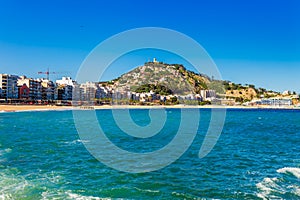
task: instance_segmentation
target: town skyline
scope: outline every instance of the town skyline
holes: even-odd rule
[[[37,80],[47,80],[47,79],[54,82],[65,77],[68,77],[75,81],[76,81],[76,74],[73,76],[69,75],[73,73],[67,72],[56,72],[52,71],[49,67],[45,69],[46,70],[36,72],[36,74],[32,76],[27,74],[21,74],[2,72],[0,70],[0,74],[2,74],[15,75],[20,77],[25,76],[25,77]],[[105,72],[101,79],[97,81],[94,81],[90,80],[90,82],[105,82],[110,81],[116,79],[122,75],[129,72],[134,69],[138,67],[143,66],[143,64],[137,64],[137,61],[129,62],[134,64],[137,66],[131,67],[124,67],[120,69],[124,70],[128,70],[124,72],[122,71],[117,72],[119,73],[114,73],[112,69],[112,68],[117,67],[119,67],[120,63],[125,60],[127,59],[121,58],[116,61],[109,66],[107,70],[108,74]],[[283,93],[289,91],[293,93],[294,92],[295,92],[300,95],[300,87],[296,88],[295,90],[288,88],[284,90],[277,90],[273,88],[269,88],[263,85],[256,85],[252,83],[254,82],[237,82],[227,79],[221,79],[221,81],[226,81],[231,82],[236,84],[240,84],[244,86],[249,85],[254,85],[257,87],[266,89],[272,91]],[[196,73],[202,73],[195,70],[191,64],[181,59],[173,59],[175,60],[179,60],[186,64],[184,65],[187,69]],[[157,59],[156,58],[148,56],[148,60],[144,60],[144,63],[148,62],[153,59]],[[182,64],[182,63],[176,63],[177,64],[183,65]],[[175,62],[170,62],[174,63],[175,65]],[[162,62],[161,59],[160,62]]]
[[[152,61],[147,62],[142,66],[138,67],[129,72],[122,74],[119,78],[103,82],[90,80],[83,83],[78,82],[70,77],[64,77],[54,80],[49,79],[50,72],[39,72],[39,74],[46,74],[47,78],[39,78],[35,79],[24,75],[20,75],[0,74],[0,102],[10,104],[14,103],[29,104],[74,105],[101,105],[106,104],[113,105],[116,103],[123,105],[146,105],[171,105],[175,104],[192,105],[204,105],[209,104],[235,106],[239,105],[248,106],[264,105],[275,106],[299,106],[299,95],[294,91],[289,91],[279,92],[262,88],[256,88],[256,86],[251,84],[238,84],[228,81],[216,80],[212,77],[191,71],[179,64],[169,64],[158,61],[155,57]]]
[[[55,72],[63,72],[65,76],[76,77],[77,72],[85,58],[100,42],[120,32],[139,27],[164,27],[184,33],[199,42],[206,50],[217,65],[224,80],[230,80],[237,83],[248,83],[282,92],[289,89],[299,93],[300,60],[299,55],[300,16],[297,8],[300,6],[298,1],[292,1],[284,3],[280,1],[262,2],[257,0],[249,2],[231,1],[231,3],[216,0],[208,2],[194,1],[187,3],[176,3],[169,1],[153,1],[148,5],[138,1],[128,2],[111,1],[107,2],[102,1],[84,2],[36,1],[24,2],[16,0],[11,2],[2,2],[0,8],[0,71],[9,74],[26,74],[31,77],[38,78],[37,71],[44,71],[48,68]],[[143,53],[141,52],[125,61],[122,74],[149,58],[154,57],[168,63],[180,63],[171,56],[161,52]],[[111,79],[118,76],[119,70],[112,70],[105,80]],[[154,10],[155,14],[145,14],[148,10]]]

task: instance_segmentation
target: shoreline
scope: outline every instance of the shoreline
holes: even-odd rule
[[[0,105],[0,111],[1,113],[8,112],[17,112],[34,111],[54,111],[58,110],[59,111],[67,110],[71,110],[74,108],[71,106],[58,106],[40,105]]]
[[[249,109],[253,110],[257,109],[257,110],[261,109],[288,110],[300,110],[300,107],[290,106],[291,107],[284,106],[286,107],[262,106],[230,106],[208,105],[202,106],[180,105],[173,105],[169,106],[159,105],[150,106],[132,105],[116,105],[90,106],[77,107],[73,106],[60,106],[38,105],[0,105],[0,113],[14,112],[37,111],[53,111],[76,110],[91,110],[114,109],[167,109],[220,109]]]

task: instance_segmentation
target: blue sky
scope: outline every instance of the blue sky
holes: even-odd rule
[[[31,77],[41,77],[36,72],[44,71],[48,68],[60,73],[51,77],[54,79],[66,75],[74,77],[81,64],[90,51],[102,41],[115,34],[130,29],[142,27],[162,27],[172,29],[183,33],[193,38],[205,48],[217,65],[224,79],[240,83],[251,83],[258,86],[279,91],[283,91],[288,89],[300,92],[300,4],[298,0],[284,1],[238,1],[230,0],[224,1],[220,0],[202,1],[141,1],[111,1],[107,0],[91,1],[59,1],[53,0],[29,1],[1,0],[0,5],[0,73],[25,74]],[[112,78],[136,66],[129,66],[131,62],[124,62],[124,66],[119,69],[111,69],[106,78]],[[154,57],[166,62],[172,62],[172,57],[157,52]],[[140,62],[154,56],[142,54],[134,63]]]

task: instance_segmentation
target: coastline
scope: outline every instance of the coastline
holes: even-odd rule
[[[0,112],[14,112],[31,111],[44,111],[65,110],[69,110],[74,109],[70,106],[58,106],[40,105],[0,105]]]
[[[277,110],[275,109],[284,110],[300,110],[300,107],[290,106],[280,106],[282,107],[274,106],[230,106],[212,105],[196,106],[190,105],[186,105],[181,104],[177,105],[170,105],[166,106],[162,105],[161,106],[157,105],[151,106],[131,105],[117,105],[111,106],[107,105],[103,106],[93,106],[94,110],[103,109],[150,109],[152,108],[157,109],[161,108],[163,109],[167,108],[174,109],[178,108],[181,109],[272,109]]]
[[[116,105],[110,106],[112,105],[94,106],[87,106],[86,109],[81,107],[67,106],[60,106],[38,105],[0,105],[0,111],[1,113],[6,112],[12,112],[33,111],[55,111],[72,110],[76,109],[89,110],[113,109],[167,109],[196,109],[194,108],[203,109],[264,109],[285,110],[300,110],[300,107],[291,106],[287,107],[262,106],[228,106],[208,105],[202,106],[180,105],[162,106],[156,105],[152,106],[132,105]]]

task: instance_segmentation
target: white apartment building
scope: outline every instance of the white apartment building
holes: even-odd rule
[[[201,90],[200,93],[201,96],[203,101],[211,101],[215,99],[216,99],[216,91],[214,90]]]
[[[80,85],[81,91],[81,100],[86,101],[93,101],[96,99],[94,98],[99,98],[101,97],[100,93],[101,91],[99,85],[95,83],[91,82],[87,82],[85,83]]]
[[[73,91],[76,85],[76,82],[70,77],[62,77],[62,79],[56,81],[57,88],[55,92],[56,99],[61,100],[72,100],[73,95]]]

